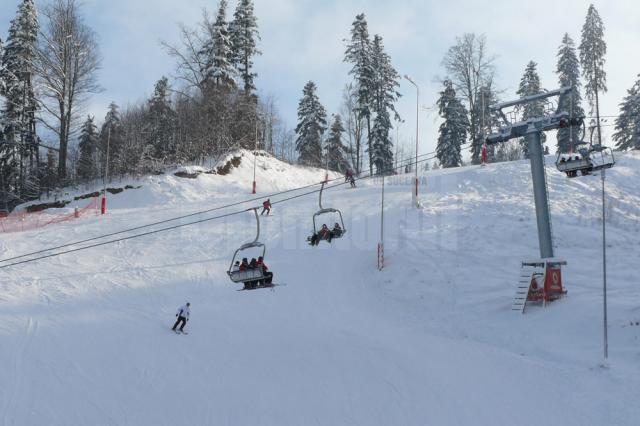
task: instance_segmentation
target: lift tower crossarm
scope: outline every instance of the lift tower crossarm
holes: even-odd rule
[[[559,109],[562,104],[562,98],[570,93],[572,89],[571,87],[564,87],[560,89],[529,96],[523,98],[494,105],[490,107],[491,110],[499,113],[506,125],[497,131],[499,132],[486,137],[486,141],[488,145],[504,142],[514,138],[524,137],[532,133],[554,130],[569,125],[573,125],[578,123],[571,123],[569,113]],[[514,123],[510,123],[506,118],[502,110],[506,108],[527,104],[559,95],[560,99],[555,113],[550,116],[537,117]]]
[[[497,111],[514,106],[519,105],[525,104],[552,97],[559,96],[561,97],[566,95],[571,92],[572,88],[568,86],[556,90],[544,92],[538,94],[532,95],[522,98],[516,100],[504,102],[496,104],[489,107],[493,111]],[[559,107],[556,112],[557,114],[559,111]]]

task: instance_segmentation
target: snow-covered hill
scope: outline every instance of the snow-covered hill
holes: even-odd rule
[[[419,211],[410,206],[410,178],[396,177],[387,181],[385,205],[385,270],[376,270],[376,246],[379,240],[380,194],[378,182],[362,181],[354,191],[343,186],[324,192],[323,206],[342,209],[348,232],[342,240],[312,248],[305,243],[318,200],[314,194],[274,205],[274,216],[263,219],[261,240],[267,244],[267,262],[281,286],[269,291],[238,292],[225,273],[234,250],[255,236],[254,218],[248,213],[0,270],[0,417],[5,425],[393,425],[636,425],[640,414],[637,396],[640,385],[640,273],[636,268],[640,244],[640,155],[627,153],[607,175],[610,369],[602,369],[602,330],[600,180],[595,176],[569,180],[549,166],[548,173],[557,256],[569,261],[563,275],[569,296],[544,308],[533,306],[522,316],[509,310],[522,260],[537,257],[537,237],[528,163],[524,162],[428,172]],[[226,176],[202,174],[195,180],[162,175],[148,179],[141,188],[110,197],[110,214],[100,218],[84,218],[37,231],[2,236],[0,259],[248,199],[253,175],[253,162],[247,161]],[[258,196],[323,180],[323,170],[294,168],[265,157],[257,160]],[[188,337],[170,333],[176,308],[187,300],[193,304]],[[261,203],[257,201],[161,225],[168,226],[241,210]],[[274,201],[306,191],[270,198]]]

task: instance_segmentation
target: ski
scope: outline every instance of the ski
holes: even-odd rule
[[[235,291],[249,291],[263,289],[272,289],[277,286],[283,286],[287,284],[270,284],[272,285],[263,286],[259,286],[252,288],[244,288],[238,289]]]

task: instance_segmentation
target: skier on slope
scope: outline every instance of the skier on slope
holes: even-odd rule
[[[181,324],[179,331],[184,333],[184,328],[186,324],[189,320],[190,314],[190,304],[188,301],[186,304],[179,308],[176,314],[177,319],[172,329],[173,331],[177,333],[176,329],[179,324]]]
[[[260,215],[262,216],[266,211],[268,216],[269,215],[270,215],[271,206],[270,199],[267,199],[267,200],[263,202],[263,210]]]

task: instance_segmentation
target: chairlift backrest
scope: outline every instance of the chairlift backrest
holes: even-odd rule
[[[316,235],[318,231],[317,216],[318,217],[325,214],[331,214],[331,213],[339,215],[339,223],[342,228],[342,234],[346,233],[346,230],[341,212],[337,209],[331,208],[324,208],[322,205],[322,196],[325,185],[325,182],[323,182],[320,190],[319,197],[319,209],[313,216],[313,231]]]
[[[243,251],[253,248],[261,249],[261,256],[264,258],[266,254],[266,246],[262,243],[258,241],[260,234],[260,223],[256,208],[252,208],[256,221],[257,231],[255,239],[252,241],[244,244],[234,252],[227,274],[233,282],[244,282],[260,280],[264,278],[264,274],[262,268],[251,269],[244,271],[233,271],[233,268],[235,261],[243,257],[238,255]]]

